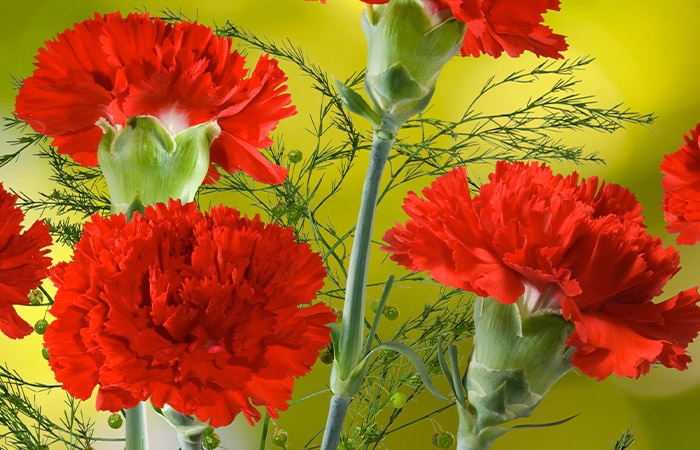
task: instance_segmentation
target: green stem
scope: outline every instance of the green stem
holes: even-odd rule
[[[126,422],[126,450],[148,450],[147,422],[146,421],[146,406],[144,402],[140,402],[136,407],[125,410]]]
[[[339,344],[336,355],[340,378],[344,380],[348,377],[362,357],[364,337],[365,296],[372,231],[381,177],[394,141],[397,130],[380,130],[375,134],[370,155],[370,160],[363,188],[359,214],[350,259]]]
[[[334,395],[331,399],[329,412],[321,446],[321,450],[337,450],[339,443],[343,424],[351,399]]]
[[[372,231],[381,179],[392,146],[400,126],[390,121],[385,121],[380,129],[375,132],[367,171],[362,193],[360,208],[350,259],[343,312],[342,327],[335,352],[334,373],[331,377],[331,389],[334,394],[331,401],[327,424],[324,434],[321,450],[336,450],[338,445],[343,424],[350,401],[360,388],[365,370],[354,371],[363,357],[365,304],[365,297]]]
[[[203,437],[203,433],[195,434],[197,435],[186,434],[178,432],[177,434],[180,445],[180,450],[202,450]]]

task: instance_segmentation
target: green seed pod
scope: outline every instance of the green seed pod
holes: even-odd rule
[[[396,391],[389,398],[389,402],[391,403],[394,408],[399,409],[404,407],[406,403],[406,397],[404,393]]]
[[[296,149],[291,149],[287,154],[288,157],[291,163],[295,164],[300,162],[303,158],[303,154],[300,150]]]
[[[35,323],[34,328],[35,332],[40,335],[43,335],[46,331],[49,325],[48,321],[44,319],[40,319]]]
[[[399,309],[393,306],[386,306],[386,307],[383,313],[384,316],[387,320],[392,321],[396,320],[399,316]]]
[[[107,423],[108,421],[108,426],[113,429],[118,429],[122,427],[124,421],[122,415],[118,413],[112,413],[108,418]]]
[[[49,359],[49,353],[48,349],[44,347],[43,349],[42,347],[42,355],[44,359],[48,361]]]
[[[285,430],[281,428],[276,428],[273,432],[270,438],[272,445],[276,447],[285,448],[287,444],[288,440],[288,434]]]
[[[329,365],[333,363],[334,357],[332,350],[330,348],[326,347],[326,348],[322,349],[320,353],[319,358],[322,363],[326,365]]]
[[[447,431],[441,431],[433,435],[432,442],[434,447],[441,449],[446,449],[451,448],[454,444],[455,440],[454,436],[451,432]]]

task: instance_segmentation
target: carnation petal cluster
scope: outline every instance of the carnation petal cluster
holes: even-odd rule
[[[20,317],[14,309],[14,305],[26,305],[30,303],[28,296],[31,290],[37,288],[46,277],[51,261],[47,255],[48,249],[52,242],[48,226],[42,221],[33,223],[29,228],[23,230],[22,223],[25,217],[22,211],[16,207],[17,196],[6,191],[0,182],[0,330],[9,337],[15,339],[25,337],[33,331],[33,327]]]
[[[228,425],[241,411],[251,423],[261,417],[254,405],[264,406],[272,417],[287,407],[295,378],[307,373],[331,338],[329,325],[336,316],[324,303],[309,304],[324,283],[325,271],[320,256],[296,241],[291,229],[243,217],[232,208],[217,207],[202,215],[193,203],[182,205],[178,200],[156,205],[128,222],[123,214],[102,218],[96,215],[85,226],[83,237],[76,247],[72,261],[57,265],[51,276],[58,289],[50,313],[56,317],[44,335],[55,377],[72,396],[87,400],[97,385],[97,409],[115,411],[132,407],[148,399],[159,408],[167,404],[182,414],[195,416],[215,427]]]
[[[666,155],[660,167],[664,175],[662,180],[663,194],[663,203],[662,207],[667,225],[666,230],[671,233],[678,233],[677,244],[692,245],[700,241],[700,122],[695,128],[690,130],[689,134],[684,136],[685,143],[682,143],[680,149],[673,153]]]
[[[129,117],[148,115],[158,118],[174,135],[188,128],[210,121],[217,121],[222,133],[212,144],[210,160],[229,172],[241,170],[264,183],[279,183],[286,177],[286,169],[267,161],[258,150],[272,145],[269,134],[281,120],[296,113],[285,85],[286,77],[274,60],[262,55],[252,72],[245,69],[245,58],[237,52],[231,52],[231,40],[215,36],[210,28],[195,23],[181,22],[170,24],[146,14],[131,14],[124,18],[118,13],[111,13],[79,23],[47,42],[36,57],[36,70],[24,82],[16,101],[16,115],[38,132],[51,137],[59,152],[70,155],[79,164],[92,166],[97,164],[97,148],[104,132],[95,124],[102,120],[116,127],[123,127]],[[213,167],[209,170],[210,179],[219,176]]]
[[[602,379],[612,374],[635,377],[648,372],[650,365],[658,362],[677,369],[685,369],[690,359],[684,350],[700,329],[699,295],[695,287],[662,302],[655,302],[667,281],[678,271],[679,255],[672,247],[664,248],[660,239],[647,233],[642,221],[641,206],[631,192],[615,184],[599,184],[596,177],[580,180],[576,173],[566,177],[555,175],[545,165],[501,162],[477,195],[472,197],[464,168],[459,168],[437,179],[423,191],[425,200],[410,192],[403,208],[411,218],[405,225],[398,224],[386,233],[384,249],[392,254],[391,259],[412,270],[428,271],[436,281],[510,304],[524,297],[533,311],[557,312],[574,324],[575,330],[566,342],[576,349],[571,362],[587,375]]]

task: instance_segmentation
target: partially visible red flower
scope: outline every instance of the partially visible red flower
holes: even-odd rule
[[[427,271],[439,282],[484,296],[490,296],[505,304],[522,300],[529,311],[557,311],[576,328],[566,342],[577,349],[571,362],[587,375],[602,379],[612,374],[635,377],[647,372],[651,364],[659,362],[669,367],[685,369],[690,359],[684,350],[700,329],[700,297],[695,287],[666,301],[654,304],[653,298],[662,293],[663,286],[678,271],[679,255],[672,247],[664,248],[659,238],[648,235],[642,222],[641,207],[631,192],[615,184],[599,184],[596,177],[580,180],[576,173],[566,177],[555,175],[545,165],[500,162],[478,194],[472,198],[464,169],[460,168],[435,180],[431,187],[424,190],[425,200],[410,192],[403,208],[411,218],[404,226],[399,224],[384,235],[391,259],[412,270]]]
[[[26,305],[30,303],[28,296],[31,290],[37,288],[46,277],[51,261],[47,255],[48,249],[52,242],[49,232],[49,227],[41,221],[33,224],[22,232],[22,223],[25,217],[22,211],[15,206],[18,197],[6,191],[0,182],[0,330],[9,337],[15,339],[25,337],[33,331],[33,327],[21,318],[14,309],[14,305]]]
[[[195,205],[171,201],[169,205],[158,204],[127,222],[123,214],[104,219],[96,215],[86,225],[71,262],[59,264],[51,273],[58,290],[50,312],[56,317],[45,334],[45,344],[50,354],[50,365],[65,389],[74,396],[86,400],[97,385],[97,409],[115,411],[133,406],[147,399],[160,408],[166,403],[182,414],[195,416],[215,427],[226,425],[241,411],[251,423],[261,417],[253,405],[263,405],[274,418],[279,410],[286,410],[295,378],[307,373],[330,339],[327,325],[336,319],[332,311],[322,303],[308,305],[323,284],[325,270],[320,257],[306,244],[297,243],[291,229],[243,217],[235,210],[217,206],[207,214],[198,213]]]
[[[666,156],[660,166],[664,176],[662,180],[663,194],[663,209],[667,223],[666,230],[671,233],[678,233],[677,244],[692,245],[700,240],[700,122],[691,130],[689,134],[684,136],[685,143],[681,145],[679,150]]]
[[[286,78],[275,61],[263,55],[251,73],[244,67],[245,59],[237,52],[231,52],[231,40],[215,36],[210,28],[195,23],[183,22],[169,24],[145,14],[131,14],[124,18],[117,12],[79,23],[47,42],[36,57],[36,68],[32,76],[25,80],[16,101],[16,114],[38,132],[51,137],[59,152],[68,154],[78,163],[91,166],[97,164],[97,149],[103,132],[94,124],[101,118],[113,125],[123,127],[128,117],[143,115],[156,116],[174,134],[204,122],[217,121],[222,131],[211,147],[211,161],[229,172],[242,170],[261,182],[278,184],[286,177],[286,169],[267,161],[258,150],[272,145],[269,134],[281,120],[296,113],[285,85]],[[217,172],[212,167],[209,177],[218,178]]]
[[[563,58],[562,52],[568,48],[564,36],[553,33],[552,29],[542,24],[544,20],[543,15],[549,10],[559,10],[560,0],[438,0],[449,4],[455,17],[467,24],[467,30],[461,52],[463,56],[478,56],[485,53],[498,58],[504,51],[511,57],[516,57],[527,51],[539,56],[554,58]]]
[[[461,50],[462,56],[478,56],[486,53],[497,58],[505,51],[510,57],[516,57],[527,51],[539,56],[555,58],[563,58],[562,52],[568,48],[563,35],[554,34],[552,29],[542,24],[544,20],[543,15],[549,10],[560,10],[560,0],[415,0],[423,5],[428,14],[443,14],[448,9],[457,20],[467,23],[467,30]],[[391,0],[360,0],[368,4],[385,4]]]

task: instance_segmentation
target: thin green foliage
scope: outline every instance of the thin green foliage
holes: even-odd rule
[[[63,395],[59,385],[49,385],[38,383],[33,383],[23,379],[20,374],[4,366],[0,366],[0,442],[13,449],[20,450],[37,450],[60,443],[66,449],[82,449],[89,448],[95,441],[122,441],[118,439],[93,438],[94,421],[84,416],[80,408],[81,402],[67,395],[63,417],[57,422],[43,414],[40,402],[37,397],[45,398],[48,392],[58,388],[59,395]]]
[[[633,430],[633,426],[632,425],[626,429],[621,436],[616,442],[611,450],[624,450],[631,449],[634,442],[635,434]]]

